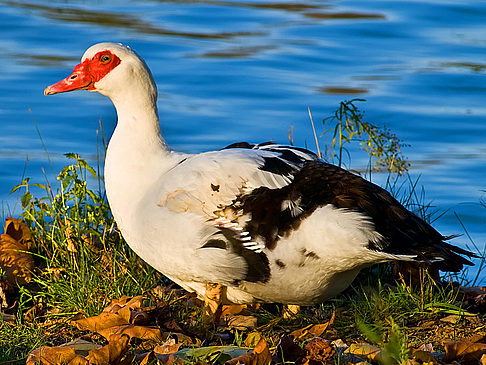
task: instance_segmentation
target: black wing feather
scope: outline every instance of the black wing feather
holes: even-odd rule
[[[343,208],[360,212],[371,218],[375,228],[385,239],[378,244],[369,241],[369,249],[397,255],[416,255],[418,261],[435,262],[437,268],[444,271],[460,271],[464,264],[473,265],[470,261],[460,255],[476,257],[473,253],[445,242],[446,238],[426,222],[405,208],[386,190],[366,180],[339,167],[320,161],[308,161],[294,176],[291,184],[279,189],[270,189],[266,187],[257,188],[250,193],[239,197],[237,205],[243,214],[251,213],[252,218],[244,228],[254,237],[259,236],[263,237],[268,249],[274,248],[278,240],[299,227],[302,221],[314,212],[317,208],[330,204],[338,208]],[[287,200],[299,202],[300,214],[293,214],[289,209],[282,210],[282,203]]]
[[[226,147],[264,150],[276,153],[274,157],[266,158],[262,170],[293,177],[292,182],[283,188],[275,189],[260,187],[247,194],[239,196],[233,204],[234,209],[244,214],[250,213],[252,218],[244,228],[253,237],[261,236],[269,249],[274,248],[279,238],[298,228],[301,222],[318,208],[330,204],[338,208],[344,208],[360,212],[371,218],[375,228],[385,239],[379,243],[369,242],[369,249],[397,255],[417,255],[417,260],[433,263],[439,270],[459,272],[464,265],[473,265],[469,260],[461,256],[478,257],[473,253],[445,242],[449,237],[445,237],[422,219],[405,208],[386,190],[342,168],[323,162],[312,152],[302,148],[278,145],[271,142],[260,144],[250,144],[246,142],[239,142]],[[283,201],[298,201],[300,213],[296,214],[288,209],[282,209]]]

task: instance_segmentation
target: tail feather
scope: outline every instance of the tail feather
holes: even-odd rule
[[[440,246],[438,250],[438,255],[442,260],[431,265],[442,271],[458,272],[462,270],[464,265],[473,266],[474,264],[468,259],[465,256],[469,258],[478,258],[479,256],[470,251],[466,250],[443,241]]]

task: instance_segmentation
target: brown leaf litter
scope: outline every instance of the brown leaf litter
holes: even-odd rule
[[[30,282],[32,277],[31,273],[35,265],[32,254],[29,251],[33,246],[32,237],[30,231],[26,224],[21,220],[13,218],[6,218],[5,231],[0,237],[0,265],[5,273],[5,277],[1,281],[7,289],[12,289],[19,285],[24,285]]]
[[[486,337],[481,337],[477,336],[472,338],[455,341],[449,341],[444,344],[445,354],[443,361],[447,363],[454,361],[458,361],[462,364],[478,364],[480,360],[486,353]]]
[[[39,363],[44,364],[145,364],[156,363],[166,365],[180,365],[188,362],[200,365],[213,363],[233,365],[239,364],[252,365],[280,364],[291,363],[298,365],[334,364],[338,362],[349,365],[365,362],[373,364],[392,365],[396,362],[385,349],[371,343],[354,343],[346,344],[344,340],[328,338],[335,332],[330,331],[335,318],[334,312],[328,322],[309,325],[299,329],[268,338],[256,331],[248,333],[244,342],[244,347],[226,346],[200,347],[200,342],[186,334],[175,322],[166,303],[149,306],[144,306],[144,297],[138,296],[133,298],[125,297],[113,301],[100,315],[72,321],[79,329],[101,335],[105,342],[104,346],[88,341],[80,340],[56,347],[44,347],[34,350],[29,356],[27,364]],[[466,339],[444,342],[444,352],[435,352],[432,344],[424,344],[417,348],[408,348],[408,365],[435,365],[444,364],[467,365],[480,364],[485,365],[486,345],[485,336],[477,336]],[[233,313],[240,313],[242,308],[235,308],[226,310]]]
[[[0,268],[4,271],[4,276],[0,278],[0,310],[8,307],[7,298],[7,293],[13,292],[18,285],[25,285],[31,281],[32,277],[32,271],[35,266],[34,260],[32,255],[29,251],[33,245],[32,236],[30,231],[26,224],[21,220],[13,218],[6,218],[4,232],[0,237]]]
[[[363,363],[393,365],[397,361],[382,347],[368,343],[356,343],[356,339],[341,340],[333,327],[336,316],[335,310],[327,322],[308,325],[291,331],[277,325],[283,318],[277,318],[251,332],[249,330],[256,327],[258,306],[224,306],[219,309],[219,328],[198,330],[199,338],[181,327],[171,314],[175,304],[189,307],[191,311],[182,322],[182,327],[186,328],[188,324],[197,325],[197,317],[200,312],[194,305],[198,301],[185,293],[168,303],[152,295],[151,300],[142,296],[130,297],[124,296],[111,302],[98,316],[76,319],[71,322],[84,336],[61,346],[44,346],[30,352],[26,364],[145,364],[180,365],[184,363],[198,364],[259,365],[292,363],[296,365],[309,365],[342,363],[347,365]],[[433,343],[409,343],[405,352],[407,365],[470,365],[477,364],[486,365],[486,323],[481,315],[442,314],[429,315],[426,320],[403,329],[410,339],[425,338]],[[0,298],[7,292],[30,282],[35,265],[32,254],[28,251],[33,247],[32,237],[28,228],[20,219],[7,218],[5,232],[0,238],[0,266],[6,272],[0,283]],[[482,287],[459,288],[459,298],[466,308],[472,308],[483,314],[486,308],[486,289]],[[40,302],[24,313],[24,320],[35,322],[44,309],[44,304]],[[237,335],[244,337],[243,347],[230,345]],[[202,342],[216,346],[200,347]],[[72,241],[70,251],[77,249]],[[444,350],[435,352],[434,345]],[[338,310],[337,317],[345,315]]]
[[[235,365],[239,364],[250,365],[266,365],[271,363],[272,359],[271,354],[266,341],[262,336],[251,353],[247,353],[234,358],[226,362],[226,365]]]
[[[118,300],[113,301],[101,314],[93,317],[85,318],[73,321],[74,325],[81,330],[86,330],[97,333],[107,339],[114,335],[127,335],[130,339],[135,338],[143,340],[149,340],[158,343],[164,341],[172,335],[177,336],[178,339],[186,343],[192,343],[191,338],[182,333],[182,329],[175,323],[165,303],[160,302],[155,306],[143,306],[143,296],[138,296],[131,298],[124,296]],[[161,325],[168,331],[161,331]]]
[[[27,358],[26,365],[44,364],[48,365],[63,364],[73,365],[82,364],[104,364],[123,365],[131,363],[133,356],[125,356],[128,350],[129,336],[125,334],[119,335],[112,335],[109,340],[108,344],[104,346],[99,346],[92,344],[93,348],[89,350],[86,356],[77,353],[78,343],[67,344],[56,347],[49,347],[45,346],[32,351]],[[86,348],[86,343],[84,347]]]
[[[151,352],[161,355],[177,351],[181,344],[193,344],[193,340],[182,331],[172,318],[164,302],[154,306],[144,306],[142,296],[130,297],[123,296],[122,298],[112,301],[100,315],[71,321],[80,330],[99,334],[107,341],[106,345],[102,346],[89,341],[79,339],[70,343],[55,347],[44,346],[31,352],[27,360],[27,364],[118,364],[131,364],[136,356],[128,351],[134,347],[140,350],[152,348]],[[173,337],[173,343],[167,342],[169,337]],[[180,329],[181,333],[173,332]]]
[[[334,310],[329,321],[325,323],[321,324],[312,324],[300,329],[294,331],[289,334],[295,338],[293,339],[302,341],[310,338],[317,337],[321,336],[333,323],[335,318],[335,312]]]

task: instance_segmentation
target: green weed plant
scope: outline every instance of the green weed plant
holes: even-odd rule
[[[127,295],[133,295],[143,293],[155,285],[159,277],[155,270],[144,264],[127,245],[117,228],[105,197],[101,191],[95,192],[88,187],[88,180],[99,181],[100,178],[92,167],[76,154],[65,154],[71,163],[63,168],[57,176],[56,191],[50,184],[31,183],[28,177],[11,191],[24,190],[21,199],[23,211],[21,215],[31,230],[35,241],[35,255],[38,263],[33,282],[37,286],[22,291],[21,304],[25,307],[42,301],[59,313],[68,314],[81,313],[88,316],[98,314],[112,299]]]
[[[372,169],[375,171],[386,171],[399,175],[408,171],[409,165],[402,152],[402,148],[406,145],[389,129],[385,127],[379,127],[369,122],[364,120],[364,115],[355,104],[365,99],[354,99],[353,100],[341,102],[339,107],[332,116],[323,119],[324,132],[325,136],[332,132],[332,141],[330,145],[327,145],[326,156],[328,160],[342,167],[344,160],[343,154],[349,151],[346,147],[357,141],[362,149],[366,152],[370,159],[374,160]]]

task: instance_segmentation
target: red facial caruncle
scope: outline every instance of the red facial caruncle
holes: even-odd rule
[[[48,87],[44,91],[44,95],[48,95],[77,90],[95,90],[94,84],[104,77],[117,66],[119,65],[121,61],[119,57],[107,50],[96,53],[91,59],[86,59],[75,67],[72,74],[66,78]]]

